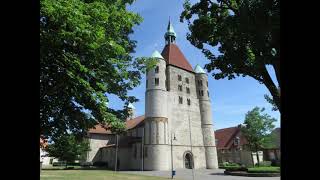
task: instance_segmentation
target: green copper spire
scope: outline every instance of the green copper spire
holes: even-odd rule
[[[194,72],[198,74],[198,73],[201,74],[205,74],[206,73],[201,67],[198,63],[194,69]]]
[[[156,50],[152,53],[151,57],[154,58],[159,58],[164,59],[160,53]]]
[[[170,16],[169,18],[169,22],[167,28],[167,33],[166,31],[164,38],[165,36],[166,44],[173,43],[175,42],[176,34],[170,20]]]

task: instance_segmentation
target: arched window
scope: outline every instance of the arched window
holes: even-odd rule
[[[184,158],[183,156],[185,168],[189,169],[193,169],[194,166],[193,157],[192,153],[189,151],[188,151],[184,153]]]

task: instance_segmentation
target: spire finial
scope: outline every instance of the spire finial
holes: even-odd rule
[[[171,23],[171,20],[169,15],[169,22],[167,28],[167,32],[165,34],[166,44],[173,43],[175,42],[176,34]]]

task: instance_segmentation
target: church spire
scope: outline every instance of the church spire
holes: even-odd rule
[[[169,16],[169,21],[167,29],[167,33],[166,31],[164,38],[165,37],[166,44],[174,43],[176,38],[176,34],[171,23],[170,18]]]

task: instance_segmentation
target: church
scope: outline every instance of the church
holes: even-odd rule
[[[197,169],[201,168],[214,169],[218,168],[218,161],[212,119],[211,104],[209,96],[208,83],[208,76],[204,70],[198,65],[193,68],[180,50],[176,43],[176,34],[169,20],[167,31],[164,36],[165,40],[165,45],[161,54],[157,51],[153,52],[152,57],[157,59],[156,67],[146,73],[145,108],[145,115],[136,117],[134,116],[135,107],[131,104],[128,106],[131,111],[131,116],[125,121],[127,130],[125,135],[116,135],[109,131],[106,131],[101,125],[97,125],[93,128],[89,130],[88,135],[91,150],[88,152],[86,162],[92,163],[99,162],[104,162],[110,169],[127,170],[165,170],[191,168]]]

